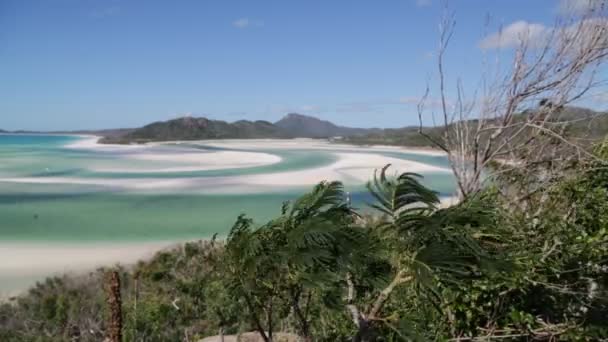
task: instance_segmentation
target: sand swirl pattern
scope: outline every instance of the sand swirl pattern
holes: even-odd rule
[[[408,150],[391,147],[360,147],[332,144],[316,140],[246,140],[179,142],[131,146],[98,145],[95,137],[27,135],[0,135],[0,258],[17,261],[0,264],[0,291],[12,291],[52,273],[82,270],[119,260],[126,262],[133,261],[162,247],[179,241],[207,238],[216,233],[221,236],[227,232],[239,214],[246,213],[260,223],[276,215],[284,201],[293,199],[321,180],[341,180],[350,193],[354,205],[363,208],[369,199],[364,186],[374,170],[390,162],[397,169],[423,174],[428,185],[447,197],[454,192],[454,181],[444,156],[435,152]]]

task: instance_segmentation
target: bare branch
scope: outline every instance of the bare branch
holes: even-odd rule
[[[485,180],[492,176],[489,166],[496,162],[504,164],[505,160],[511,160],[510,169],[526,173],[538,185],[555,178],[551,175],[559,174],[574,161],[580,161],[594,157],[588,150],[589,141],[583,137],[573,138],[567,135],[567,128],[577,123],[591,118],[562,117],[567,106],[582,99],[590,91],[606,84],[606,80],[597,78],[606,74],[598,71],[606,64],[608,56],[608,22],[607,9],[603,6],[581,15],[568,18],[558,18],[552,28],[547,28],[536,37],[522,36],[514,50],[502,51],[497,56],[511,54],[511,59],[508,68],[496,67],[496,73],[482,72],[480,83],[483,89],[474,92],[472,98],[467,98],[463,82],[458,78],[455,88],[456,103],[448,105],[445,60],[446,52],[454,32],[454,15],[447,10],[441,22],[437,57],[438,89],[441,102],[439,127],[441,134],[433,135],[423,126],[424,104],[430,95],[428,84],[418,109],[419,132],[435,146],[446,153],[455,176],[461,198],[480,191]],[[529,191],[536,191],[537,186],[529,186]],[[525,169],[531,165],[536,165],[535,169]],[[537,173],[535,179],[531,173]],[[503,167],[499,172],[505,172]]]

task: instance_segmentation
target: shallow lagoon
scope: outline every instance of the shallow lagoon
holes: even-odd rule
[[[455,188],[453,177],[447,170],[446,157],[437,154],[386,148],[364,148],[342,145],[333,145],[318,141],[214,141],[156,144],[149,146],[100,146],[90,137],[34,135],[0,135],[0,254],[0,258],[10,257],[12,261],[0,265],[0,292],[20,289],[45,276],[59,272],[78,271],[113,262],[132,262],[165,244],[226,234],[239,214],[245,213],[260,223],[278,214],[282,202],[295,198],[323,179],[343,181],[355,207],[364,208],[371,199],[365,190],[365,182],[373,175],[373,170],[389,162],[395,164],[400,171],[415,171],[425,176],[424,182],[445,197],[451,196]]]
[[[261,222],[277,214],[283,201],[293,199],[311,186],[278,186],[259,190],[243,189],[243,193],[214,191],[206,194],[206,186],[184,188],[174,191],[169,188],[127,189],[99,184],[70,184],[68,179],[110,179],[145,183],[145,179],[189,179],[252,175],[276,173],[279,178],[285,172],[318,168],[330,165],[338,158],[330,149],[322,150],[308,149],[290,150],[257,146],[247,149],[280,156],[279,163],[249,167],[181,172],[154,172],[155,168],[188,164],[180,161],[180,153],[214,153],[220,151],[243,151],[238,149],[208,147],[203,143],[196,145],[191,143],[180,145],[172,144],[143,148],[92,149],[68,147],[82,138],[67,136],[14,135],[0,135],[0,239],[6,241],[136,241],[177,240],[210,237],[213,233],[225,234],[239,214],[246,213]],[[445,196],[450,196],[454,188],[452,176],[447,173],[423,172],[427,184]],[[445,157],[393,152],[374,152],[388,157],[418,161],[433,165],[445,167]],[[351,192],[355,206],[364,207],[369,198],[361,181],[346,182],[346,189]],[[163,162],[130,158],[134,155],[160,152],[175,156],[175,161]],[[135,166],[144,171],[102,172],[94,170],[101,168],[129,169]],[[36,178],[38,183],[19,183],[20,178]],[[67,183],[45,183],[45,179],[53,181],[67,178]],[[353,146],[352,150],[341,149],[340,153],[364,151]],[[11,178],[11,183],[1,180]]]

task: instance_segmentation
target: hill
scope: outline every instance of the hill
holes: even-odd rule
[[[354,128],[335,125],[328,121],[295,113],[291,113],[275,123],[260,120],[256,121],[241,120],[231,123],[225,121],[202,118],[187,117],[161,122],[156,122],[137,129],[121,132],[124,134],[104,135],[103,143],[141,143],[151,141],[189,140],[218,139],[245,139],[268,138],[327,138],[337,136],[360,136],[383,131],[379,129]]]
[[[165,121],[154,122],[143,127],[134,129],[125,128],[119,129],[68,131],[43,132],[17,131],[11,133],[93,134],[103,136],[102,143],[117,144],[143,143],[154,141],[189,140],[222,139],[311,138],[328,138],[340,136],[343,142],[352,144],[365,145],[377,144],[422,147],[431,147],[430,142],[418,132],[418,126],[409,126],[401,128],[356,128],[337,125],[329,121],[310,116],[294,113],[290,113],[275,123],[261,120],[254,121],[242,120],[230,123],[225,121],[202,118],[186,117]],[[551,121],[558,122],[569,121],[566,133],[571,137],[592,141],[602,138],[608,133],[608,115],[604,112],[600,112],[585,108],[571,106],[562,108]],[[423,127],[424,131],[429,135],[439,137],[443,134],[443,127]],[[524,120],[536,109],[530,109],[518,114],[515,120]],[[476,125],[477,120],[469,120],[469,124]],[[0,134],[12,132],[0,130]]]
[[[600,112],[585,108],[571,106],[560,109],[551,121],[556,123],[569,121],[565,133],[567,136],[591,142],[605,137],[608,132],[608,116],[606,112]],[[432,144],[419,133],[419,126],[410,126],[402,128],[378,130],[365,135],[345,137],[344,142],[354,144],[367,145],[380,144],[389,145],[412,146],[428,147]],[[424,133],[438,138],[442,136],[444,129],[443,127],[423,127]],[[531,109],[523,112],[515,117],[514,121],[523,121],[536,110]],[[473,125],[477,125],[477,120],[469,120],[468,124]],[[523,140],[526,135],[522,135]]]
[[[354,128],[335,125],[331,122],[313,117],[294,113],[289,113],[283,118],[275,123],[275,125],[283,130],[288,135],[292,137],[315,138],[323,138],[339,136],[362,136],[367,134],[371,134],[375,132],[381,132],[381,129],[376,129]]]
[[[243,120],[232,123],[219,120],[212,120],[205,118],[184,117],[163,122],[156,122],[131,131],[123,135],[113,136],[107,136],[100,142],[107,143],[126,143],[156,141],[185,140],[226,139],[281,138],[286,137],[281,130],[268,121],[249,121]]]

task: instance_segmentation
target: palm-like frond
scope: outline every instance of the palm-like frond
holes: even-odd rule
[[[373,181],[368,184],[368,188],[377,202],[371,206],[388,215],[389,219],[377,225],[387,243],[394,252],[394,269],[406,269],[417,288],[428,294],[430,298],[440,298],[435,286],[440,283],[455,283],[481,275],[484,271],[491,271],[501,266],[493,252],[486,247],[485,240],[493,236],[484,230],[492,225],[496,214],[481,202],[471,199],[457,205],[442,209],[435,208],[439,201],[436,193],[424,187],[419,181],[420,175],[408,173],[393,177],[386,176],[388,165],[374,174]]]
[[[500,239],[498,235],[485,232],[494,230],[493,226],[495,213],[487,209],[482,202],[471,199],[458,205],[449,208],[438,210],[418,221],[422,225],[405,229],[410,235],[409,243],[410,248],[416,248],[410,267],[414,275],[414,279],[418,289],[439,309],[442,300],[438,289],[439,283],[445,286],[458,285],[491,272],[508,270],[510,265],[500,256],[500,252],[493,248],[487,248],[486,239]]]
[[[403,173],[397,177],[387,177],[387,171],[391,165],[389,163],[379,171],[375,171],[372,181],[367,183],[367,187],[370,193],[378,203],[369,204],[374,208],[387,215],[395,220],[402,214],[415,213],[434,208],[439,202],[437,193],[427,188],[419,182],[422,176],[414,173]]]
[[[309,267],[315,265],[329,265],[332,261],[332,250],[333,246],[336,242],[336,227],[332,222],[319,218],[315,217],[309,219],[287,232],[285,249],[289,252],[290,258],[293,264],[304,267]]]
[[[321,213],[323,209],[328,210],[334,209],[345,205],[345,195],[343,190],[343,186],[341,182],[329,182],[323,181],[315,186],[312,191],[303,195],[294,202],[289,211],[288,217],[297,223],[302,220],[306,220],[307,218]]]
[[[254,272],[263,272],[260,276],[281,278],[286,276],[293,283],[321,283],[331,277],[336,268],[345,263],[341,259],[347,257],[358,236],[346,231],[353,221],[353,213],[347,204],[341,182],[321,182],[310,191],[291,203],[287,202],[283,204],[282,215],[255,229],[251,228],[251,221],[243,217],[239,217],[228,238],[228,245],[235,251],[236,262],[243,267],[248,267]]]

